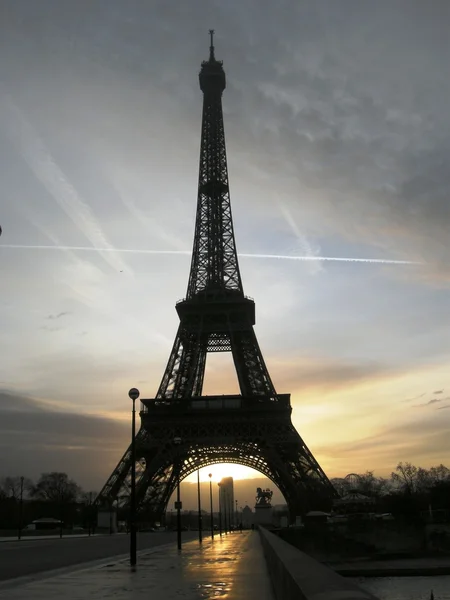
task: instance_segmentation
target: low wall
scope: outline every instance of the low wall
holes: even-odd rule
[[[260,527],[259,530],[269,573],[277,600],[378,600],[375,596],[363,590],[351,582],[292,546],[264,528]]]

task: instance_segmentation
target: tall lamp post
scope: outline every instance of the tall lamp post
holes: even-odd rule
[[[21,538],[23,522],[23,492],[24,478],[22,475],[20,478],[20,494],[19,515],[19,520],[18,537],[19,541]]]
[[[219,508],[219,534],[222,539],[222,506],[220,488],[220,484],[218,484],[219,490],[218,504]]]
[[[236,498],[235,503],[235,527],[238,528],[238,501]]]
[[[139,398],[140,392],[136,387],[129,390],[129,396],[132,401],[132,428],[131,451],[131,483],[130,506],[130,564],[133,568],[137,563],[136,555],[136,475],[136,456],[135,433],[135,401]]]
[[[92,492],[89,492],[89,496],[88,513],[88,533],[89,537],[91,536],[92,522]]]
[[[201,500],[200,479],[200,472],[198,468],[197,473],[197,480],[198,502],[198,521],[199,539],[199,543],[202,543],[202,521],[201,504]]]
[[[221,515],[223,515],[224,532],[226,536],[228,534],[227,525],[227,506],[225,494],[222,490],[222,487],[220,482],[219,485],[219,489],[220,489],[219,493],[221,501]]]
[[[177,544],[178,550],[182,550],[181,537],[181,511],[182,505],[180,495],[180,465],[177,457],[176,474],[177,472],[177,500],[175,504],[175,507],[177,511]],[[175,437],[173,441],[175,445],[179,446],[182,441],[180,437]]]
[[[213,511],[213,507],[212,488],[212,475],[211,473],[207,476],[209,476],[210,482],[210,503],[211,523],[211,538],[214,539],[214,530]]]

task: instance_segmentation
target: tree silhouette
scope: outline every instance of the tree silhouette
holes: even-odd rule
[[[54,472],[43,473],[40,477],[36,485],[32,489],[30,494],[33,498],[55,503],[62,504],[72,503],[77,501],[81,494],[81,488],[77,485],[75,481],[71,480],[66,473]]]
[[[32,490],[33,486],[33,482],[28,478],[23,477],[23,488],[22,485],[22,481],[20,476],[9,476],[3,477],[0,481],[0,497],[8,498],[12,498],[19,501],[21,493],[21,488],[26,495]]]

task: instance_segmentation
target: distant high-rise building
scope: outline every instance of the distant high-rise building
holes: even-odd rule
[[[218,484],[219,486],[219,493],[220,511],[225,525],[229,527],[234,523],[234,483],[232,477],[223,478]]]
[[[251,526],[254,520],[254,515],[252,509],[247,505],[243,508],[242,513],[242,522],[244,527],[247,528]]]

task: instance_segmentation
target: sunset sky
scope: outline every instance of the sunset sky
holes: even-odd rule
[[[199,65],[208,55],[208,28],[216,28],[216,56],[223,60],[228,82],[223,99],[234,224],[245,293],[256,299],[257,336],[277,391],[291,393],[294,424],[330,478],[372,469],[379,475],[389,474],[400,459],[426,467],[450,461],[450,79],[449,0],[379,0],[372,2],[321,0],[240,1],[72,0],[5,0],[0,8],[0,224],[3,230],[0,240],[0,474],[36,476],[47,470],[66,471],[84,486],[99,489],[128,445],[131,403],[126,392],[135,385],[147,399],[156,394],[179,322],[173,304],[186,293],[196,204],[202,97],[198,84]],[[215,355],[208,361],[204,393],[237,393],[237,382],[230,355]],[[328,261],[319,257],[373,259],[381,262]],[[228,470],[244,478],[249,472]]]

